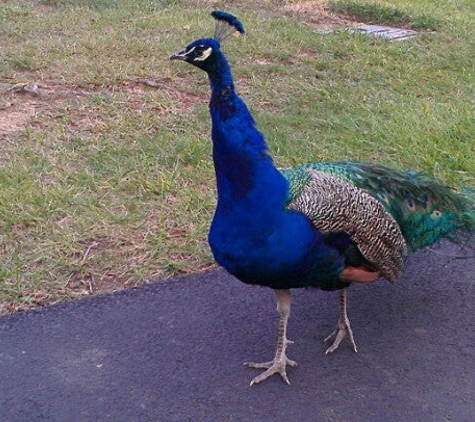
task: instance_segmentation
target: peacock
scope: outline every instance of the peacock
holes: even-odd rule
[[[340,314],[335,330],[324,340],[331,342],[325,353],[332,353],[347,337],[356,353],[357,349],[347,312],[347,288],[353,283],[370,283],[382,277],[394,283],[400,274],[408,253],[435,243],[442,238],[460,239],[460,233],[465,233],[468,240],[475,229],[475,211],[469,194],[458,193],[430,177],[414,171],[401,171],[376,164],[351,161],[310,163],[289,169],[277,169],[265,141],[246,105],[236,92],[229,64],[221,49],[222,42],[232,33],[245,34],[244,26],[237,18],[223,11],[213,11],[212,15],[216,23],[214,37],[198,39],[171,55],[170,59],[188,62],[207,73],[211,89],[209,108],[212,122],[212,142],[218,201],[207,239],[217,263],[242,282],[274,288],[279,319],[277,348],[273,360],[263,363],[245,362],[248,367],[265,369],[250,382],[252,386],[278,373],[288,384],[287,368],[298,364],[287,357],[287,328],[291,307],[291,289],[312,287],[330,291],[340,291]]]

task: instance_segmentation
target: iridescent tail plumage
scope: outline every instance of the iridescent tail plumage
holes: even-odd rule
[[[310,178],[309,169],[315,170],[326,173],[346,181],[363,190],[378,200],[397,222],[407,243],[413,251],[435,243],[442,238],[448,238],[454,240],[468,239],[475,231],[475,196],[468,191],[459,193],[449,187],[422,173],[411,171],[403,171],[392,169],[378,164],[344,161],[346,162],[327,162],[311,163],[294,168],[282,171],[290,183],[291,192],[289,200],[298,195]]]

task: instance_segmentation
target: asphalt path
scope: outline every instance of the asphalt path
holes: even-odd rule
[[[336,293],[308,289],[295,291],[288,337],[296,342],[287,349],[289,357],[298,361],[300,366],[289,369],[290,387],[277,376],[251,388],[248,381],[259,372],[241,365],[246,360],[268,360],[273,357],[277,328],[277,315],[271,290],[242,284],[220,269],[149,285],[114,294],[84,299],[68,303],[0,318],[0,421],[358,421],[475,421],[475,260],[449,257],[458,251],[445,244],[441,250],[421,252],[410,258],[402,278],[394,285],[382,281],[369,285],[352,286],[349,296],[349,312],[360,353],[355,354],[346,340],[334,354],[325,357],[323,339],[334,328],[338,313],[338,297]]]

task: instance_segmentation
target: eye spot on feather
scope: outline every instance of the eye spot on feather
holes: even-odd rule
[[[411,211],[415,211],[416,210],[416,206],[413,200],[412,199],[408,199],[406,200],[406,204],[407,208]]]
[[[208,48],[199,54],[194,60],[195,61],[204,61],[211,55],[213,50],[212,47],[210,47]]]
[[[381,192],[380,194],[379,192],[379,199],[388,204],[390,203],[389,198],[386,194]]]
[[[431,215],[432,218],[437,219],[442,217],[442,212],[439,210],[434,210]]]

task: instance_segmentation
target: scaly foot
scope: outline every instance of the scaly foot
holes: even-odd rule
[[[329,336],[325,338],[324,343],[334,338],[332,345],[326,350],[325,355],[333,352],[337,349],[344,338],[348,336],[351,343],[355,352],[357,352],[357,348],[351,328],[349,319],[347,315],[347,291],[348,290],[344,289],[339,291],[340,303],[340,314],[337,326],[333,332]]]
[[[287,345],[293,343],[287,339],[286,333],[291,304],[291,297],[290,290],[284,289],[280,290],[276,289],[275,293],[277,305],[277,309],[280,315],[277,347],[274,360],[269,362],[259,363],[245,362],[246,366],[259,369],[263,368],[268,369],[251,380],[250,386],[261,382],[278,372],[287,384],[290,384],[286,372],[287,365],[292,366],[298,365],[295,361],[291,360],[286,357],[286,351]]]
[[[284,354],[280,358],[276,358],[272,361],[262,363],[246,362],[243,364],[252,368],[263,369],[261,368],[268,369],[259,375],[252,379],[250,386],[261,382],[265,380],[274,374],[279,373],[284,381],[288,384],[290,384],[289,380],[287,376],[286,369],[287,365],[292,367],[297,365],[297,362],[289,359]]]
[[[332,345],[325,351],[325,355],[333,352],[337,349],[344,338],[348,336],[351,343],[355,352],[357,352],[357,348],[351,328],[350,324],[349,319],[343,320],[339,319],[337,326],[333,332],[329,336],[325,338],[324,343],[334,338]]]

